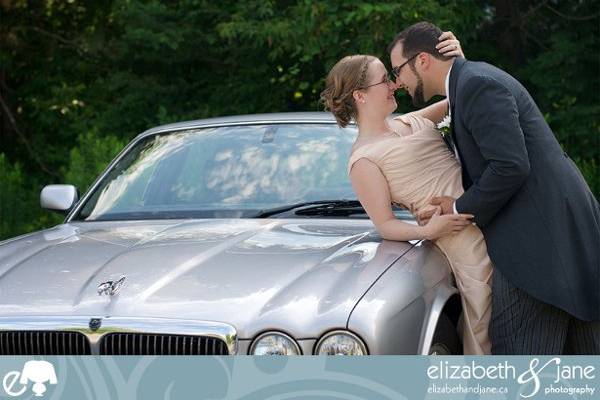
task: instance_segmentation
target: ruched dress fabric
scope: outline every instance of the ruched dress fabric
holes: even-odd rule
[[[348,166],[348,174],[356,160],[365,158],[377,165],[387,180],[391,196],[393,202],[409,210],[415,217],[420,211],[436,208],[428,203],[433,197],[442,196],[460,197],[463,192],[460,164],[447,146],[432,121],[413,115],[396,117],[410,126],[412,134],[403,136],[395,134],[358,146],[351,154]],[[434,242],[446,256],[451,266],[457,286],[461,294],[463,311],[458,328],[462,337],[464,354],[475,355],[483,355],[490,354],[491,346],[488,333],[488,329],[491,313],[491,281],[493,269],[482,232],[473,224],[457,234],[445,236]]]

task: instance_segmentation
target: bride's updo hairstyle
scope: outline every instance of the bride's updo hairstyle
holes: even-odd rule
[[[376,59],[376,57],[367,55],[353,55],[344,57],[333,66],[326,79],[326,87],[321,94],[321,101],[325,104],[325,109],[331,111],[340,127],[346,127],[352,120],[356,120],[357,113],[356,105],[352,94],[356,90],[364,89],[367,82],[367,73],[369,64]]]

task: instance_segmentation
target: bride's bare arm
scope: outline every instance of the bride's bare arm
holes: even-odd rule
[[[448,113],[448,103],[446,99],[443,99],[424,108],[407,114],[408,115],[416,115],[430,120],[436,124],[442,121],[442,120]]]
[[[397,219],[393,213],[391,205],[391,197],[387,181],[379,168],[365,157],[355,162],[350,173],[350,177],[354,191],[363,207],[379,233],[384,239],[400,241],[427,239],[432,240],[448,234],[459,232],[471,223],[468,216],[463,214],[437,215],[424,226],[410,224]]]
[[[393,213],[391,205],[391,198],[389,188],[385,178],[377,166],[366,158],[357,160],[352,167],[350,174],[353,189],[366,212],[380,234],[384,239],[402,241],[421,239],[427,239],[424,227],[411,224],[396,219]]]

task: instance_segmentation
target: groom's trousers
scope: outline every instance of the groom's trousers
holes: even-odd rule
[[[492,345],[492,354],[497,355],[511,354],[540,355],[584,354],[600,354],[600,321],[587,322],[579,320],[561,309],[540,301],[532,297],[525,292],[511,284],[496,267],[493,272],[492,285],[492,313],[489,332]]]

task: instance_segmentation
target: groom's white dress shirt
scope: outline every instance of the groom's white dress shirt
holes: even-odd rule
[[[449,95],[449,79],[452,68],[452,64],[446,76],[445,83],[445,91],[448,104],[448,114],[452,119],[451,111],[451,107]],[[454,150],[455,156],[459,163],[460,165],[460,159],[458,156],[456,145],[453,143]]]
[[[452,69],[452,65],[451,65],[446,76],[445,81],[445,92],[448,103],[448,113],[450,116],[451,118],[451,111],[449,93],[449,82],[450,74]]]

